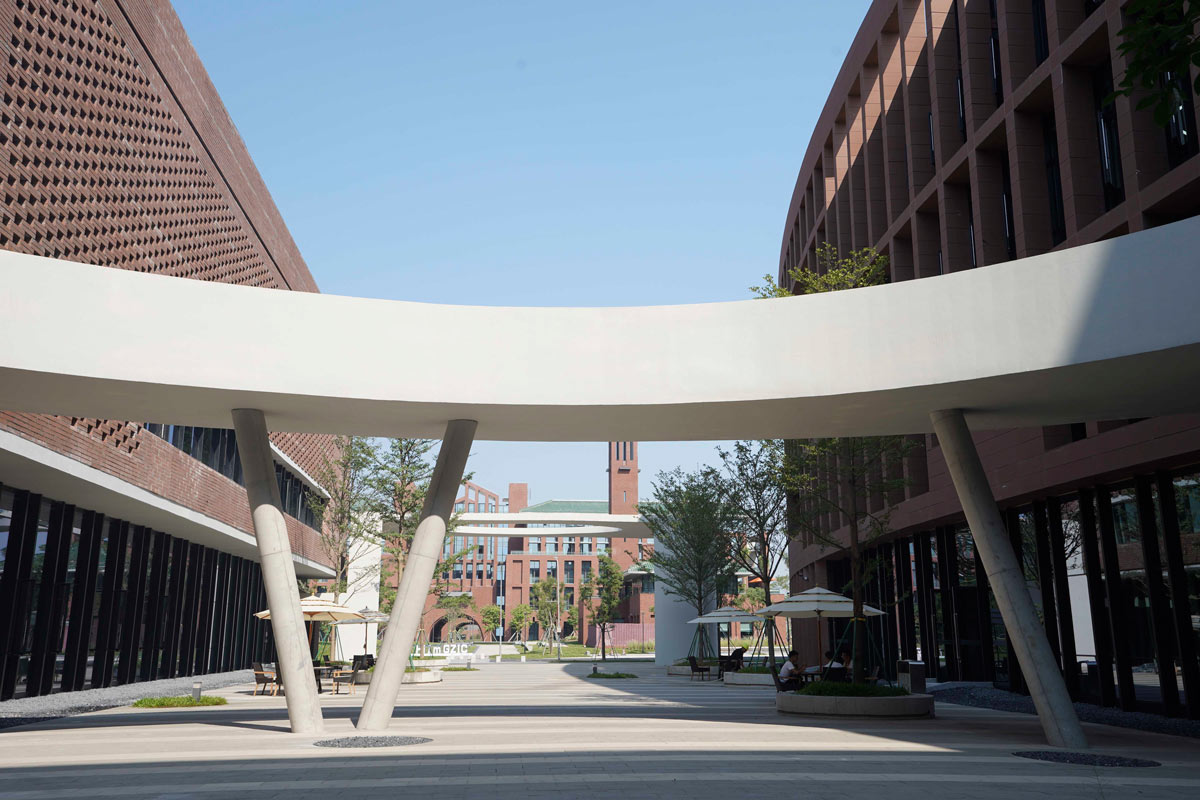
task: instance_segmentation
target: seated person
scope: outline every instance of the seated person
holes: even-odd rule
[[[826,662],[825,667],[830,668],[836,668],[844,666],[842,662],[834,658],[834,654],[833,651],[826,651],[825,654]]]
[[[850,653],[846,650],[842,650],[839,655],[839,660],[843,666],[845,666],[847,670],[853,669],[853,661]]]
[[[800,684],[798,675],[803,669],[797,651],[793,650],[788,653],[788,658],[780,668],[779,675],[784,690],[791,690],[798,689]]]

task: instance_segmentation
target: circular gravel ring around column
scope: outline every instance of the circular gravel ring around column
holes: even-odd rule
[[[1054,751],[1019,751],[1012,754],[1016,756],[1043,761],[1066,764],[1102,767],[1157,767],[1162,765],[1158,762],[1144,759],[1089,753]]]
[[[315,741],[314,745],[319,747],[340,748],[368,748],[391,747],[422,744],[433,740],[425,737],[399,736],[354,736]]]

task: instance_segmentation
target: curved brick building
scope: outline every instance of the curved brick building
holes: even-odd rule
[[[271,655],[270,626],[251,615],[266,604],[233,431],[156,424],[155,420],[115,421],[0,412],[0,698],[242,668]],[[221,281],[299,291],[318,289],[170,4],[162,0],[0,0],[4,79],[0,109],[0,249],[200,280]],[[333,443],[327,436],[273,434],[277,474],[298,574],[316,578],[327,574],[307,498],[323,491],[311,478]]]
[[[892,281],[926,279],[957,270],[1004,267],[1002,262],[1121,235],[1192,216],[1200,210],[1200,163],[1191,82],[1196,76],[1162,75],[1163,82],[1179,82],[1184,99],[1164,129],[1126,97],[1104,103],[1125,68],[1118,46],[1123,12],[1121,0],[880,0],[872,4],[839,73],[808,147],[787,214],[778,267],[783,286],[789,270],[815,266],[818,247],[828,242],[841,253],[870,246],[889,256]],[[974,436],[1061,666],[1075,695],[1110,705],[1200,716],[1200,647],[1200,414],[1168,418],[1092,420],[1045,428],[980,432]],[[892,535],[875,544],[880,563],[868,595],[888,608],[887,622],[873,624],[884,662],[921,656],[931,674],[950,680],[991,680],[1002,686],[1023,687],[935,437],[914,431],[915,450],[896,470],[908,482],[904,491],[871,500],[879,507],[890,502]],[[791,552],[791,588],[844,587],[850,574],[843,555],[800,541]],[[797,625],[796,644],[813,664],[813,622]],[[824,525],[836,534],[846,521],[829,516]]]

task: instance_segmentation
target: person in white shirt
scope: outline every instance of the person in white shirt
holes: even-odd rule
[[[842,667],[844,665],[835,658],[832,651],[825,651],[825,657],[827,661],[825,667],[834,668]]]
[[[793,650],[788,653],[788,658],[780,668],[779,677],[785,690],[795,689],[799,688],[799,674],[803,668],[800,663],[797,651]]]

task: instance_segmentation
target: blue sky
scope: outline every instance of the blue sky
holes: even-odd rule
[[[764,2],[561,3],[249,2],[245,0],[175,0],[175,7],[321,289],[328,293],[445,303],[504,305],[637,305],[742,299],[765,272],[774,272],[790,193],[817,117],[868,4],[867,0]],[[479,482],[504,494],[508,482],[530,482],[532,499],[603,498],[606,491],[604,444],[478,443],[469,464]],[[655,473],[679,464],[688,468],[715,459],[710,443],[645,443],[641,450],[643,498]],[[480,342],[480,358],[510,358]]]

